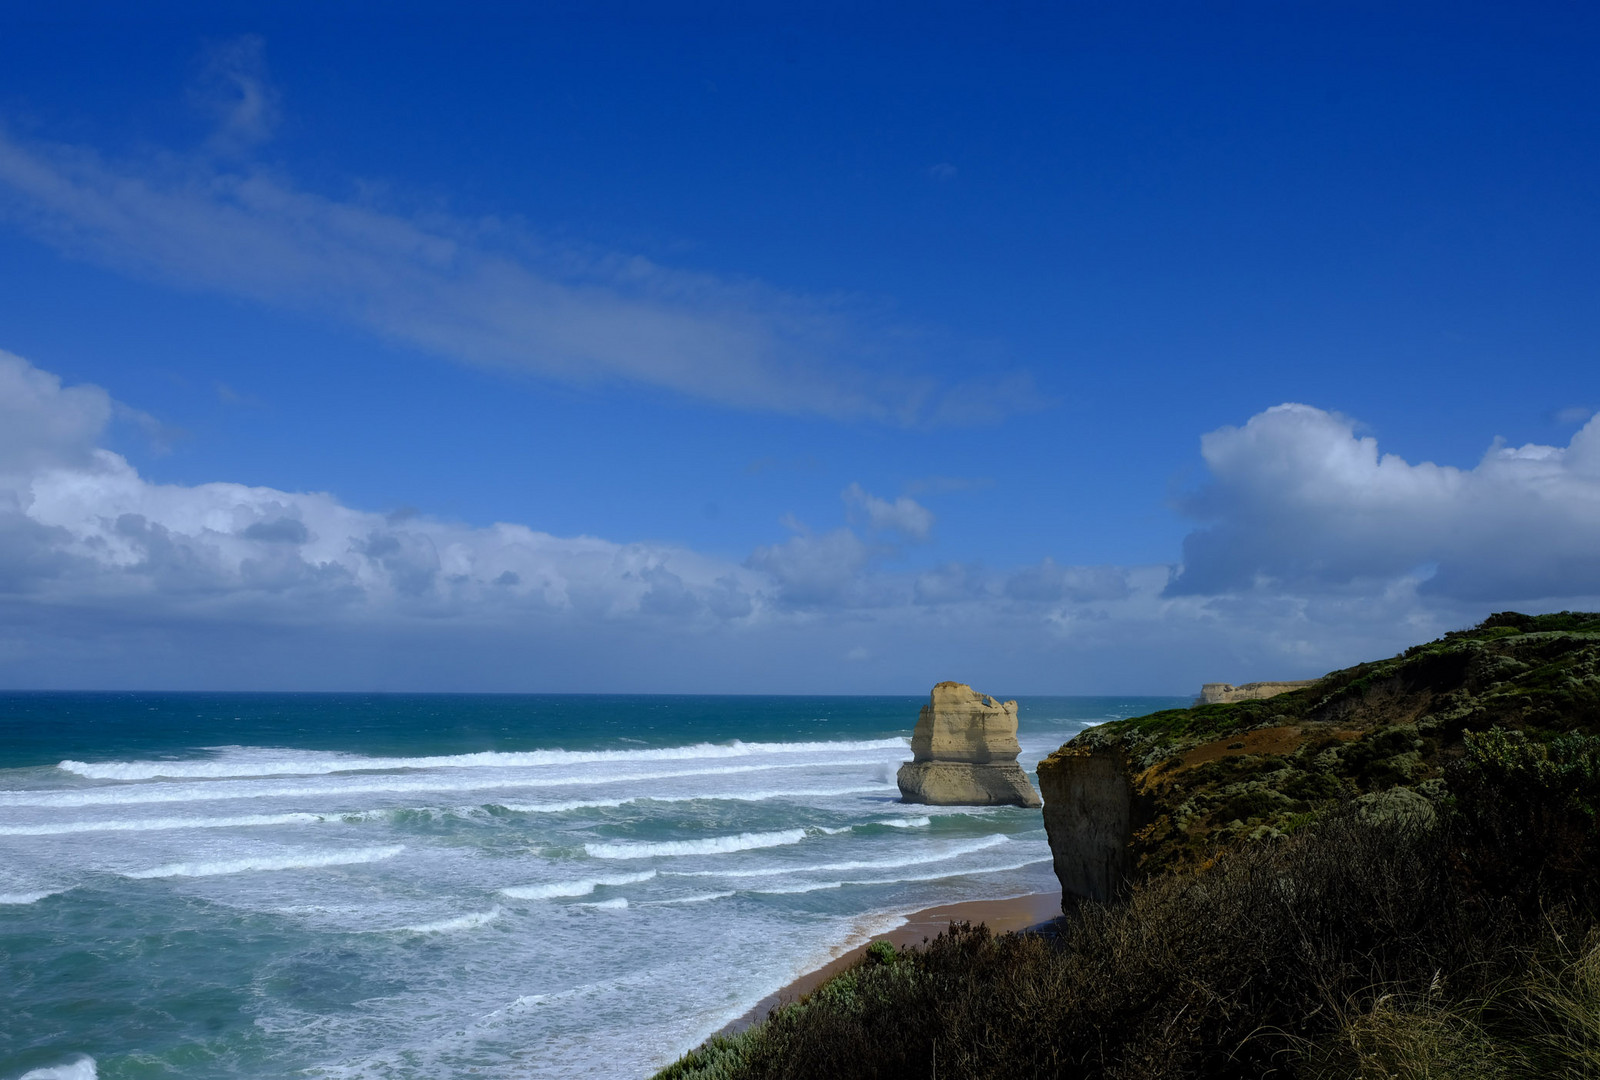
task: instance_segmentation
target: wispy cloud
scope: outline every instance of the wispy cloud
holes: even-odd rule
[[[864,519],[868,528],[875,532],[894,532],[911,541],[920,542],[927,539],[934,523],[933,513],[910,497],[904,495],[892,500],[874,495],[864,490],[859,483],[852,483],[844,491],[841,497],[852,514]]]
[[[983,424],[1041,403],[1027,375],[1008,371],[957,385],[933,373],[915,343],[930,341],[841,298],[798,295],[754,281],[669,268],[642,256],[545,246],[499,220],[462,220],[435,213],[407,213],[366,198],[340,199],[302,189],[286,174],[253,164],[241,155],[270,135],[278,119],[277,95],[267,80],[259,39],[248,38],[215,47],[195,95],[216,120],[215,135],[203,151],[110,161],[88,147],[24,140],[0,127],[0,215],[59,250],[128,273],[354,323],[387,340],[463,363],[589,386],[614,382],[657,387],[731,407],[908,425]]]
[[[215,127],[210,143],[211,148],[222,153],[240,153],[270,138],[281,119],[279,94],[268,78],[264,54],[266,42],[256,34],[215,43],[208,48],[201,76],[189,93],[191,102],[214,119]]]

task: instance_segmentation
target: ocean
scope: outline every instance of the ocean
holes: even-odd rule
[[[920,908],[968,899],[994,899],[1056,889],[1039,811],[1014,808],[933,808],[900,804],[895,780],[922,697],[0,693],[0,1080],[163,1078],[622,1078],[647,1076],[801,974]],[[1189,703],[1186,698],[1020,698],[1024,769],[1091,723]]]

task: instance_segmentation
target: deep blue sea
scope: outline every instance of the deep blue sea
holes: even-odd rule
[[[942,903],[1055,890],[1039,811],[901,805],[894,779],[923,698],[274,694],[0,694],[0,1080],[163,1078],[621,1078],[646,1076],[792,980],[915,910]],[[1021,698],[1021,738],[1025,769],[1088,724],[1188,703],[1184,698]]]

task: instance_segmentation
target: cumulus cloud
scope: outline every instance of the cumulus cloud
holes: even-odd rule
[[[767,575],[775,582],[784,603],[796,607],[853,607],[866,605],[873,590],[863,574],[874,554],[872,548],[850,529],[841,528],[819,535],[800,530],[786,542],[758,547],[746,562],[747,567]]]
[[[226,483],[180,486],[147,482],[123,457],[95,445],[114,411],[108,394],[92,386],[68,387],[13,354],[0,353],[0,552],[4,587],[15,599],[132,609],[145,616],[176,613],[298,623],[330,619],[365,623],[408,618],[463,618],[507,624],[535,613],[563,612],[588,619],[669,617],[692,626],[696,618],[738,619],[754,614],[766,583],[744,568],[666,545],[622,544],[585,537],[562,539],[513,523],[474,528],[417,515],[382,515],[346,507],[330,494],[291,492]]]
[[[908,496],[902,496],[892,501],[868,493],[857,483],[852,483],[841,493],[845,504],[857,516],[864,519],[868,529],[880,532],[895,532],[912,541],[922,541],[927,539],[934,521],[933,513]]]
[[[469,365],[524,372],[568,384],[591,386],[617,382],[661,388],[737,408],[914,425],[984,424],[1041,403],[1025,373],[1005,373],[956,385],[924,372],[907,327],[885,327],[861,303],[799,295],[755,282],[669,268],[641,256],[543,244],[500,220],[457,220],[436,212],[411,214],[364,199],[333,199],[298,187],[291,179],[242,159],[243,152],[269,136],[278,119],[277,95],[266,78],[260,38],[244,38],[213,49],[195,98],[217,121],[208,151],[111,162],[90,148],[25,141],[0,128],[0,214],[58,250],[120,271],[341,320],[403,345]]]
[[[93,386],[63,387],[58,377],[38,369],[16,355],[0,350],[0,476],[18,478],[48,465],[80,465],[88,462],[113,414],[113,400],[101,389]]]
[[[1600,418],[1592,419],[1563,447],[1493,443],[1475,467],[1464,469],[1381,454],[1375,437],[1359,434],[1351,419],[1305,405],[1285,404],[1256,415],[1242,427],[1224,427],[1202,437],[1202,453],[1211,474],[1210,485],[1184,504],[1184,510],[1208,523],[1185,539],[1183,565],[1168,587],[1168,595],[1212,595],[1262,589],[1281,592],[1315,592],[1414,577],[1421,594],[1467,601],[1524,601],[1600,594]]]
[[[171,686],[324,688],[825,691],[910,690],[955,676],[1000,692],[1190,692],[1202,682],[1302,677],[1395,649],[1481,619],[1490,607],[1476,596],[1518,588],[1561,597],[1527,607],[1577,606],[1594,577],[1596,420],[1563,448],[1494,446],[1476,469],[1456,470],[1380,456],[1348,420],[1301,406],[1276,409],[1204,439],[1213,482],[1189,507],[1210,523],[1191,537],[1182,571],[1169,566],[1076,566],[1050,558],[1012,569],[953,559],[917,566],[902,539],[924,520],[857,487],[844,501],[859,523],[814,532],[791,519],[789,538],[757,548],[742,564],[669,544],[554,536],[524,524],[462,525],[414,511],[381,514],[348,506],[331,494],[218,483],[191,486],[154,483],[100,443],[121,406],[96,386],[68,386],[16,356],[0,353],[0,683],[16,686]]]

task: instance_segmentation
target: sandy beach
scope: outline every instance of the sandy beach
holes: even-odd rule
[[[983,923],[996,933],[1022,930],[1047,922],[1060,915],[1060,892],[1049,892],[1004,899],[970,901],[928,908],[909,914],[905,923],[866,941],[823,966],[803,975],[776,993],[768,996],[743,1015],[723,1028],[721,1034],[731,1034],[742,1030],[763,1019],[777,1005],[796,1001],[826,981],[860,961],[871,943],[882,940],[901,947],[920,944],[937,936],[953,922]]]

